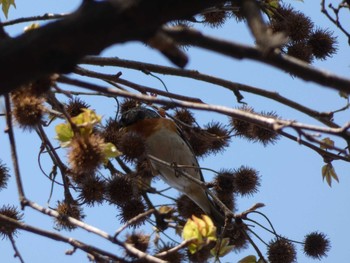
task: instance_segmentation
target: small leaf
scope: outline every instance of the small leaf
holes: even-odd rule
[[[62,146],[63,147],[67,147],[69,144],[71,140],[74,135],[74,133],[69,124],[68,124],[62,123],[64,124],[59,124],[55,126],[56,135],[57,135],[56,137],[60,142]]]
[[[341,97],[347,99],[349,98],[349,94],[343,91],[339,91],[340,98]]]
[[[0,4],[2,4],[2,10],[7,20],[8,16],[8,12],[11,5],[14,6],[15,9],[16,7],[14,0],[1,0]]]
[[[320,144],[320,148],[323,149],[332,149],[334,146],[334,141],[332,140],[328,137],[327,137],[323,139],[322,139]]]
[[[122,155],[122,153],[121,152],[117,150],[116,146],[112,143],[105,143],[103,147],[103,152],[106,158],[112,158]]]
[[[326,163],[322,168],[322,175],[323,181],[325,178],[327,183],[331,188],[332,184],[332,179],[336,180],[339,184],[339,179],[332,164],[333,163]]]
[[[240,260],[238,263],[257,263],[257,259],[256,256],[252,255],[250,255]]]
[[[202,241],[202,237],[199,231],[198,226],[193,220],[190,219],[189,218],[184,227],[182,234],[183,239],[186,240],[194,239],[188,246],[189,252],[192,254],[196,253],[203,242]]]

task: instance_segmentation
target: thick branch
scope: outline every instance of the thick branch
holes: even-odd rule
[[[0,44],[0,77],[1,89],[0,94],[4,94],[25,83],[55,73],[71,72],[79,60],[86,55],[97,54],[110,45],[133,40],[146,41],[152,37],[161,25],[171,20],[189,17],[208,7],[226,1],[216,0],[175,0],[169,1],[155,0],[151,1],[145,0],[132,0],[126,1],[111,0],[107,1],[84,1],[81,7],[69,16],[35,30],[30,31],[15,38],[3,40]]]

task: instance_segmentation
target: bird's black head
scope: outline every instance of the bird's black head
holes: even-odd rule
[[[123,113],[119,121],[120,125],[124,127],[129,126],[141,120],[148,119],[156,118],[160,118],[160,115],[154,110],[141,106],[139,106],[131,109]]]

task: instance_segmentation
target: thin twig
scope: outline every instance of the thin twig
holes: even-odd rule
[[[126,222],[126,223],[115,232],[114,237],[115,238],[117,238],[119,234],[123,231],[129,226],[143,218],[148,216],[156,211],[155,209],[149,209],[143,213],[139,214]]]
[[[11,156],[13,164],[17,187],[21,208],[24,209],[24,205],[23,202],[25,199],[24,189],[23,186],[20,174],[17,151],[14,134],[13,130],[12,119],[12,113],[11,108],[10,99],[8,94],[5,95],[6,118],[7,132],[9,137],[11,152]]]
[[[348,140],[350,136],[348,132],[349,124],[344,125],[343,127],[333,128],[324,127],[300,123],[295,121],[291,121],[267,117],[247,112],[242,110],[229,108],[221,105],[205,104],[196,103],[181,101],[171,101],[141,94],[136,94],[129,92],[107,88],[94,84],[61,76],[58,81],[68,84],[108,94],[113,94],[116,96],[131,98],[138,100],[167,105],[172,107],[177,106],[220,113],[229,116],[252,123],[270,130],[283,134],[282,129],[289,127],[296,129],[307,130],[329,134],[332,134]],[[350,161],[346,156],[346,161]]]
[[[16,19],[7,21],[0,23],[0,26],[8,26],[20,23],[36,21],[46,20],[50,20],[63,18],[67,16],[69,14],[52,14],[48,13],[43,15],[37,16],[28,17],[20,18]]]
[[[149,262],[160,263],[166,263],[166,262],[146,253],[139,250],[130,244],[126,243],[127,242],[122,242],[102,230],[90,225],[83,222],[72,217],[67,216],[65,219],[70,223],[75,226],[79,227],[89,232],[93,233],[106,239],[113,243],[117,244],[125,249],[130,253],[141,259],[149,260]],[[43,207],[29,200],[25,200],[24,204],[44,214],[48,215],[52,217],[58,218],[61,216],[57,211]]]
[[[192,70],[176,68],[154,64],[115,58],[87,56],[81,62],[82,64],[86,64],[102,66],[115,66],[144,71],[150,71],[166,75],[179,76],[194,79],[223,87],[228,89],[233,92],[242,91],[265,97],[266,98],[276,101],[282,104],[299,111],[311,117],[316,119],[326,125],[335,128],[340,127],[331,120],[332,115],[329,113],[318,112],[287,98],[282,96],[276,92],[270,91],[239,83],[230,81],[198,72],[197,70]],[[240,103],[244,96],[240,95],[236,98]]]
[[[71,244],[73,247],[78,248],[88,253],[94,254],[99,253],[97,254],[105,255],[113,259],[118,260],[122,260],[119,257],[109,252],[90,245],[88,245],[82,242],[75,239],[66,237],[54,232],[52,232],[26,224],[22,222],[17,221],[11,218],[4,215],[0,214],[0,217],[1,221],[5,221],[7,224],[11,224],[16,227],[25,231],[26,231],[57,241],[59,241]]]
[[[169,91],[162,91],[157,89],[134,83],[116,76],[116,75],[105,74],[89,70],[79,67],[77,67],[74,72],[75,73],[84,76],[92,77],[111,81],[127,86],[136,90],[144,94],[148,93],[155,94],[167,97],[184,101],[194,102],[198,103],[202,103],[203,102],[199,99],[181,95],[168,92]]]
[[[165,257],[185,247],[195,240],[196,240],[196,238],[192,238],[192,239],[185,240],[178,245],[171,248],[165,251],[159,253],[154,256],[161,257]]]
[[[13,235],[9,235],[8,238],[9,236],[10,241],[15,252],[15,257],[19,257],[17,258],[19,259],[21,263],[24,263],[23,257],[21,255],[16,245],[16,243],[13,237]]]
[[[290,56],[281,54],[276,51],[267,54],[257,49],[257,48],[239,44],[229,41],[207,36],[198,31],[191,29],[172,29],[164,28],[163,30],[181,44],[187,44],[203,48],[209,50],[237,59],[250,59],[270,65],[280,70],[286,71],[306,81],[311,81],[319,84],[327,88],[331,88],[339,91],[343,91],[350,94],[350,79],[344,78],[316,68],[310,65],[305,62]]]

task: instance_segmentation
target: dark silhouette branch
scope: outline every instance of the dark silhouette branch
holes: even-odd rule
[[[163,29],[172,37],[181,44],[191,45],[214,51],[236,59],[251,59],[273,66],[278,69],[286,71],[306,81],[311,81],[330,88],[348,93],[350,93],[350,79],[343,78],[328,72],[317,69],[304,62],[293,57],[276,52],[268,53],[263,52],[256,48],[236,43],[207,36],[198,31],[186,29]]]
[[[104,66],[115,66],[138,70],[145,72],[149,71],[166,75],[179,76],[198,80],[224,87],[234,92],[238,91],[243,91],[261,96],[278,102],[301,112],[313,118],[330,127],[336,128],[340,126],[330,120],[333,114],[329,113],[319,112],[304,106],[279,94],[276,92],[266,90],[235,82],[204,74],[196,70],[191,70],[158,65],[149,63],[113,58],[99,57],[87,56],[80,63],[85,64]],[[240,103],[243,98],[242,94],[237,98]]]
[[[163,24],[172,20],[190,17],[204,9],[216,4],[226,2],[222,0],[187,0],[167,1],[155,0],[151,2],[146,0],[136,0],[124,1],[113,0],[109,1],[85,1],[76,11],[64,18],[37,29],[25,33],[15,38],[6,39],[0,43],[0,65],[1,69],[0,76],[1,89],[0,94],[7,93],[24,83],[56,73],[67,73],[73,71],[76,64],[86,55],[97,54],[110,45],[134,40],[145,42],[149,41]],[[184,66],[183,63],[177,66]]]
[[[19,168],[18,157],[15,139],[13,129],[13,125],[11,106],[9,95],[7,94],[5,97],[6,117],[6,121],[7,127],[6,132],[8,133],[10,146],[11,150],[11,156],[14,169],[14,173],[15,175],[19,199],[22,209],[24,209],[23,200],[24,202],[25,197],[24,190]]]

